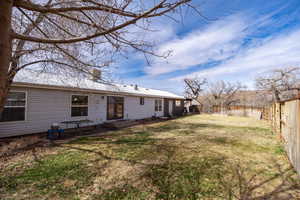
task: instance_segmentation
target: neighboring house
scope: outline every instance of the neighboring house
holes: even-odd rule
[[[200,113],[202,108],[200,103],[198,102],[194,99],[190,98],[186,98],[184,104],[184,106],[187,112],[190,113]]]
[[[53,74],[43,73],[42,74],[27,70],[23,70],[22,73],[17,74],[11,88],[0,124],[0,138],[5,137],[29,134],[43,132],[47,131],[53,123],[59,123],[63,121],[87,119],[93,121],[93,124],[100,124],[104,122],[115,120],[129,120],[148,118],[155,116],[159,117],[164,116],[181,115],[183,112],[184,102],[184,98],[169,92],[158,90],[142,88],[136,85],[105,84],[87,79],[67,78]]]

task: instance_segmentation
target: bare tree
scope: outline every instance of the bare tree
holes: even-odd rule
[[[234,83],[222,81],[218,81],[213,83],[209,85],[207,93],[206,98],[207,101],[210,106],[220,106],[221,108],[230,106],[231,105],[235,103],[237,103],[241,100],[239,95],[237,95],[241,90],[247,88],[244,86],[239,82]]]
[[[278,69],[270,71],[264,75],[260,76],[256,79],[256,84],[257,88],[268,91],[270,91],[273,93],[273,97],[276,103],[282,100],[287,98],[291,98],[299,94],[300,88],[300,68],[296,67],[288,67],[286,68]]]
[[[251,96],[247,95],[246,100],[247,101],[246,104],[249,105],[257,107],[264,107],[270,105],[272,102],[273,96],[272,98],[272,93],[270,91],[262,90],[256,90],[255,93],[255,97],[254,95],[251,99]]]
[[[200,99],[200,96],[203,91],[204,91],[206,84],[207,86],[207,81],[204,77],[203,79],[199,78],[186,78],[185,80],[184,78],[185,86],[185,96],[192,99],[196,101],[201,105],[203,105],[203,103]]]
[[[168,12],[175,11],[177,7],[186,6],[194,8],[189,4],[191,0],[154,0],[150,1],[134,0],[0,0],[0,21],[1,25],[0,32],[0,114],[2,113],[4,105],[9,89],[16,74],[23,68],[33,66],[42,66],[42,70],[48,70],[56,72],[62,69],[68,72],[75,71],[80,74],[85,73],[89,74],[92,68],[102,68],[110,65],[114,57],[118,54],[126,54],[127,49],[131,49],[142,52],[146,55],[160,56],[164,57],[166,55],[156,55],[152,48],[154,43],[147,41],[143,38],[137,36],[138,30],[143,31],[151,31],[150,27],[152,20],[160,16],[168,16]]]
[[[248,174],[246,169],[242,165],[238,163],[239,164],[231,164],[227,165],[232,167],[228,171],[227,176],[220,176],[220,181],[222,188],[223,186],[224,195],[220,195],[225,199],[248,200],[263,200],[270,199],[268,200],[281,199],[294,199],[297,194],[297,192],[300,188],[300,184],[299,180],[292,168],[293,167],[285,168],[276,162],[276,173],[268,178],[262,179],[261,178],[264,171],[259,171],[252,175]],[[270,190],[266,190],[265,187],[268,185],[272,185],[275,187]]]

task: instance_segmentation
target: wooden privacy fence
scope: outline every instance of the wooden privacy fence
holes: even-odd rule
[[[300,99],[294,99],[288,100],[283,102],[275,103],[271,106],[270,111],[269,119],[271,123],[273,129],[275,133],[278,133],[283,141],[285,149],[291,163],[294,167],[298,174],[300,174]]]
[[[280,135],[280,137],[282,140],[289,159],[291,163],[300,176],[300,98],[292,99],[273,104],[268,107],[239,106],[229,106],[225,107],[219,106],[213,106],[212,109],[213,113],[218,113],[230,115],[235,115],[242,116],[253,117],[261,119],[268,120],[270,123],[274,132]]]
[[[258,119],[263,119],[268,120],[269,118],[269,113],[270,109],[266,107],[249,106],[243,105],[232,105],[230,106],[225,106],[227,107],[221,106],[213,106],[212,111],[213,109],[213,113],[218,113],[230,115],[239,116],[252,117]]]
[[[230,106],[226,107],[218,106],[213,106],[212,110],[215,113],[217,113],[242,116],[253,117],[270,121],[272,128],[275,133],[279,134],[282,140],[289,159],[294,168],[300,176],[300,98],[297,98],[273,104],[269,107],[238,106]]]

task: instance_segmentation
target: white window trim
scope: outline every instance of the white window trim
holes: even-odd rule
[[[155,99],[154,106],[154,111],[157,112],[162,112],[163,110],[163,100],[161,99]],[[159,104],[158,102],[158,110],[156,110],[156,101],[160,102]],[[161,109],[159,109],[159,107],[161,107]],[[159,106],[160,104],[161,106]]]
[[[88,117],[89,115],[89,109],[90,99],[90,95],[86,94],[78,94],[74,93],[70,95],[70,117],[73,118],[79,118]],[[88,100],[87,105],[75,105],[73,106],[72,103],[72,97],[75,96],[87,96],[88,98]],[[72,107],[82,107],[87,107],[87,115],[85,116],[72,116]]]
[[[139,104],[140,106],[144,106],[145,104],[145,98],[143,97],[139,97]],[[143,104],[141,104],[141,99],[143,99]]]
[[[25,93],[25,105],[23,106],[4,106],[4,108],[8,108],[13,107],[15,108],[20,107],[25,108],[24,115],[24,120],[10,121],[6,121],[0,122],[2,124],[6,123],[9,124],[9,123],[26,122],[27,120],[27,111],[28,105],[27,107],[28,99],[28,91],[24,90],[10,90],[9,93],[12,92],[16,92]]]

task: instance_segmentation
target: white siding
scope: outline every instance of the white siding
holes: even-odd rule
[[[168,101],[169,107],[169,115],[171,115],[172,117],[173,113],[173,108],[174,100],[168,100],[169,102]]]
[[[106,121],[107,103],[107,99],[106,95],[87,93],[80,93],[65,91],[41,89],[18,88],[12,90],[19,91],[26,91],[27,93],[26,121],[10,122],[0,122],[0,138],[4,137],[29,134],[43,132],[47,131],[53,123],[57,123],[68,120],[88,119],[93,121],[95,125]],[[125,96],[124,99],[124,119],[139,119],[148,118],[154,116],[163,116],[163,107],[161,112],[154,112],[154,106],[155,98],[145,98],[145,105],[140,105],[139,97]],[[71,117],[71,94],[83,94],[89,96],[89,102],[88,117]]]
[[[131,97],[127,96],[129,97],[125,97],[124,102],[124,118],[127,119],[138,119],[149,118],[153,116],[163,116],[163,107],[161,112],[155,112],[155,98],[144,98],[144,105],[140,105],[140,98],[138,97]]]
[[[17,135],[21,135],[33,133],[44,132],[48,130],[53,123],[57,123],[68,120],[88,119],[94,121],[95,124],[103,122],[106,118],[106,98],[102,99],[104,95],[96,94],[87,94],[89,97],[89,108],[87,117],[71,117],[71,94],[84,94],[66,91],[51,90],[39,89],[18,89],[12,89],[15,91],[27,91],[27,98],[26,117],[26,121],[8,122],[0,122],[0,137],[4,137]]]

